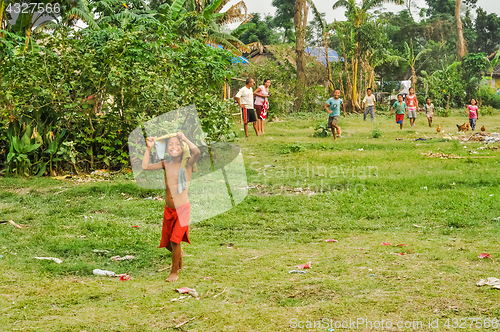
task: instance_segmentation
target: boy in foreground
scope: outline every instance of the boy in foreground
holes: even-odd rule
[[[395,109],[396,111],[396,123],[400,125],[400,129],[404,128],[403,127],[403,122],[406,109],[406,105],[403,101],[403,96],[402,94],[398,94],[398,101],[395,102],[392,107],[391,110],[390,117],[393,113]]]
[[[329,114],[328,127],[330,128],[335,141],[337,137],[335,130],[340,137],[341,134],[341,129],[338,125],[338,121],[340,116],[340,105],[344,106],[343,107],[344,119],[346,116],[345,106],[343,103],[342,99],[340,99],[340,89],[335,89],[334,92],[333,97],[328,99],[324,105],[325,109]]]
[[[182,269],[183,265],[182,258],[183,254],[180,243],[182,241],[190,243],[188,236],[189,229],[190,205],[188,198],[188,188],[194,165],[200,155],[200,149],[185,137],[182,132],[178,132],[175,136],[168,138],[166,150],[172,158],[170,162],[162,160],[161,162],[153,164],[149,164],[149,158],[152,147],[154,147],[156,137],[149,137],[147,140],[147,148],[145,152],[142,164],[142,168],[149,171],[154,170],[164,169],[166,195],[165,193],[165,206],[161,240],[159,248],[165,247],[172,252],[172,261],[171,272],[166,281],[171,282],[178,280],[178,271]]]

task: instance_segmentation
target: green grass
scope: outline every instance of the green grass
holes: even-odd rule
[[[48,179],[0,179],[0,220],[12,220],[30,227],[19,229],[0,223],[0,331],[174,331],[176,325],[195,318],[179,328],[192,331],[274,331],[291,330],[295,321],[318,321],[324,318],[340,321],[361,318],[373,321],[423,321],[424,328],[397,329],[408,331],[440,331],[448,319],[490,318],[500,319],[499,290],[474,285],[481,278],[500,277],[497,261],[500,257],[499,235],[500,197],[500,149],[477,149],[484,144],[450,142],[434,130],[439,122],[446,133],[455,133],[455,124],[465,122],[464,117],[436,118],[434,128],[429,128],[421,115],[413,131],[406,126],[401,132],[392,117],[378,116],[375,122],[384,136],[372,139],[376,125],[355,116],[340,120],[344,136],[334,142],[332,137],[313,138],[315,125],[326,121],[326,115],[291,117],[282,122],[266,124],[266,135],[238,140],[245,159],[249,186],[255,186],[243,202],[226,213],[190,226],[191,245],[185,245],[185,268],[176,284],[166,284],[167,271],[157,272],[170,264],[170,253],[159,248],[163,202],[143,198],[160,195],[159,191],[140,189],[125,175],[102,181],[77,182]],[[95,267],[130,274],[133,279],[125,282],[91,275]],[[179,296],[173,289],[184,286],[197,289],[201,297],[170,302]],[[477,129],[484,124],[491,132],[500,125],[500,115],[479,118]],[[420,154],[431,151],[468,157],[463,159],[428,158]],[[312,268],[305,274],[288,274],[296,265],[312,261]],[[109,257],[128,254],[137,257],[132,261],[112,262]],[[34,260],[35,255],[61,258],[64,263]],[[490,254],[496,261],[477,258],[482,251]],[[439,329],[427,327],[428,320],[439,320]],[[107,249],[110,253],[93,253],[94,249]],[[224,243],[233,243],[238,249],[228,249]],[[324,243],[327,238],[337,239],[339,243]],[[468,320],[464,331],[473,331]],[[413,141],[421,136],[428,141]]]

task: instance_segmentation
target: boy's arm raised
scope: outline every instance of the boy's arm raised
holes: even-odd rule
[[[191,156],[187,163],[190,167],[194,167],[193,166],[198,159],[201,153],[200,149],[185,136],[182,132],[178,132],[177,137],[178,135],[179,139],[187,143],[191,151]]]
[[[149,164],[150,153],[152,148],[154,145],[155,137],[148,137],[147,140],[147,149],[146,149],[142,163],[142,166],[143,170],[158,170],[163,168],[163,162],[153,164]]]

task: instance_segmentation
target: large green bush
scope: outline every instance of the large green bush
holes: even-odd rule
[[[41,174],[52,167],[62,170],[76,167],[87,171],[103,167],[117,169],[129,164],[127,141],[129,133],[142,123],[169,111],[192,104],[196,105],[204,129],[212,140],[224,139],[231,136],[231,117],[228,105],[221,100],[224,82],[230,75],[230,58],[234,55],[226,50],[211,47],[193,39],[179,41],[163,26],[159,24],[138,30],[126,30],[110,27],[95,31],[85,29],[77,33],[61,29],[50,35],[41,36],[38,41],[40,48],[16,53],[14,44],[0,40],[3,48],[10,48],[9,57],[3,57],[0,69],[0,111],[2,124],[0,150],[11,153],[10,157],[0,153],[0,164],[5,164],[9,173]],[[75,155],[75,163],[57,153],[64,142],[74,142],[71,146]],[[15,141],[23,141],[28,150],[16,149]]]

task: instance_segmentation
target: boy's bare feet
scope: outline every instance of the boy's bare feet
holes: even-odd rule
[[[167,279],[165,280],[168,282],[173,282],[177,281],[179,277],[178,278],[178,273],[176,272],[171,272],[171,273]]]

